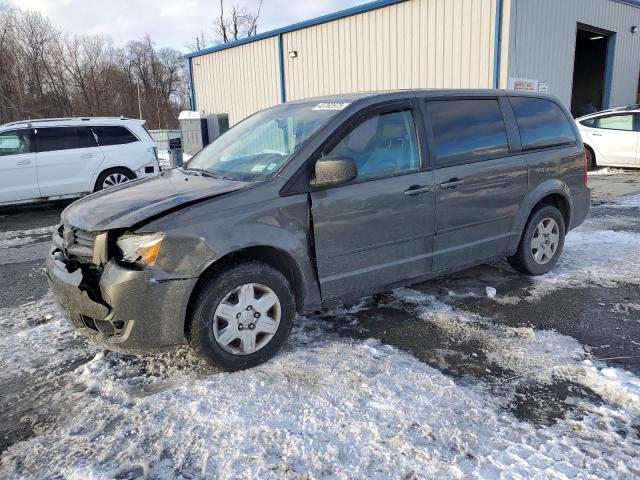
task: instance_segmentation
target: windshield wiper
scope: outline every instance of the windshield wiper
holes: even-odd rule
[[[200,173],[201,175],[218,179],[221,178],[212,173],[207,170],[198,168],[188,168],[182,167],[182,170],[186,172],[187,171],[191,171]]]

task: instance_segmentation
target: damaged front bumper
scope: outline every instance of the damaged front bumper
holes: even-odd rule
[[[71,262],[55,244],[46,260],[46,272],[51,289],[61,305],[68,313],[71,321],[74,326],[108,349],[130,353],[167,350],[185,342],[184,327],[189,296],[198,279],[183,279],[160,281],[154,279],[151,271],[130,269],[110,261],[99,268],[92,264]]]

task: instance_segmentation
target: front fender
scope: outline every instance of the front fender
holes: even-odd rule
[[[517,249],[521,237],[527,221],[536,205],[545,197],[556,194],[561,196],[566,200],[568,207],[567,229],[570,224],[573,207],[570,190],[567,184],[556,178],[546,180],[538,185],[536,188],[529,192],[521,204],[517,213],[514,218],[511,229],[512,234],[509,246],[509,252],[514,253]]]
[[[239,196],[221,197],[190,206],[149,223],[138,231],[163,231],[165,236],[154,270],[154,277],[159,281],[180,278],[198,278],[210,267],[228,255],[254,247],[269,247],[287,255],[297,267],[297,272],[302,284],[304,306],[320,303],[320,291],[312,260],[309,237],[308,200],[305,194],[265,199],[259,192],[248,191]],[[261,199],[257,202],[245,203],[253,195]]]

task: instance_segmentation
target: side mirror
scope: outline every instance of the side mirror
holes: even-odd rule
[[[318,159],[315,164],[315,179],[314,186],[318,187],[323,186],[334,185],[351,181],[357,177],[357,167],[355,162],[352,158],[343,156],[333,156]]]

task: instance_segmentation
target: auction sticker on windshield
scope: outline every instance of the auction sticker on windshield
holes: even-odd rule
[[[342,110],[347,107],[350,103],[321,103],[319,104],[312,109],[314,110]]]

